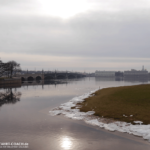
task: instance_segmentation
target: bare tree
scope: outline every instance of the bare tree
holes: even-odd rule
[[[9,66],[7,63],[3,63],[0,59],[0,77],[6,74],[7,70],[8,70]]]
[[[10,61],[6,63],[3,63],[1,60],[0,62],[0,77],[4,75],[6,75],[11,78],[12,78],[13,75],[16,75],[16,73],[21,71],[20,64],[14,61]]]
[[[21,71],[20,64],[14,61],[10,61],[8,62],[9,66],[9,74],[11,79],[14,73],[15,76],[16,74],[16,73]]]

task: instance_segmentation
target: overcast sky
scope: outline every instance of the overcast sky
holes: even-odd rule
[[[42,70],[40,69],[49,70],[70,70],[91,72],[97,70],[128,70],[132,68],[138,69],[142,69],[142,65],[144,65],[146,69],[150,71],[150,0],[0,0],[0,58],[5,62],[11,60],[15,60],[21,64],[22,69],[35,70]]]

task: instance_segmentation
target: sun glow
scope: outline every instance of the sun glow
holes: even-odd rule
[[[40,3],[41,8],[41,12],[43,15],[47,15],[56,17],[65,18],[63,19],[69,18],[79,13],[85,12],[90,9],[92,8],[92,4],[91,6],[90,4],[85,1],[87,0],[38,0]]]
[[[67,137],[63,137],[61,144],[61,147],[66,150],[71,149],[72,145],[72,143],[71,139]]]

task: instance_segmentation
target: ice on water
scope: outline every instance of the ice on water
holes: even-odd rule
[[[110,131],[115,131],[124,132],[138,136],[140,136],[144,138],[145,139],[150,141],[150,125],[142,125],[143,122],[139,121],[135,121],[133,122],[137,125],[134,125],[130,123],[115,121],[117,122],[106,123],[102,122],[101,119],[96,118],[96,119],[91,116],[95,113],[94,111],[84,112],[80,112],[80,110],[76,108],[75,109],[71,109],[71,107],[75,107],[77,103],[81,103],[85,100],[84,99],[88,97],[97,90],[95,90],[81,96],[73,98],[73,99],[66,103],[62,104],[58,107],[53,109],[54,110],[49,111],[52,116],[54,116],[62,114],[69,118],[77,120],[83,120],[88,124],[100,127]],[[90,116],[92,117],[89,117]]]

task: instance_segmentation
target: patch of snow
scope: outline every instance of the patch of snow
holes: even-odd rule
[[[134,123],[142,125],[141,124],[144,122],[140,121],[134,121]]]
[[[100,118],[99,116],[99,118],[93,115],[96,112],[92,111],[84,112],[80,112],[80,111],[77,106],[77,103],[81,103],[85,100],[84,99],[89,97],[93,93],[97,91],[98,90],[94,90],[81,96],[73,98],[73,99],[66,103],[62,104],[58,107],[53,109],[54,110],[49,111],[50,115],[54,116],[62,114],[69,118],[77,120],[83,120],[88,124],[100,127],[110,131],[117,131],[125,133],[133,134],[134,135],[143,137],[145,139],[150,141],[150,124],[148,125],[142,125],[143,122],[139,121],[135,121],[133,122],[137,124],[136,125],[132,125],[134,124],[119,121],[115,121],[107,122],[103,116]],[[75,109],[71,109],[71,107],[75,107]],[[122,116],[126,117],[128,116],[124,115]],[[130,115],[131,118],[134,115]]]

